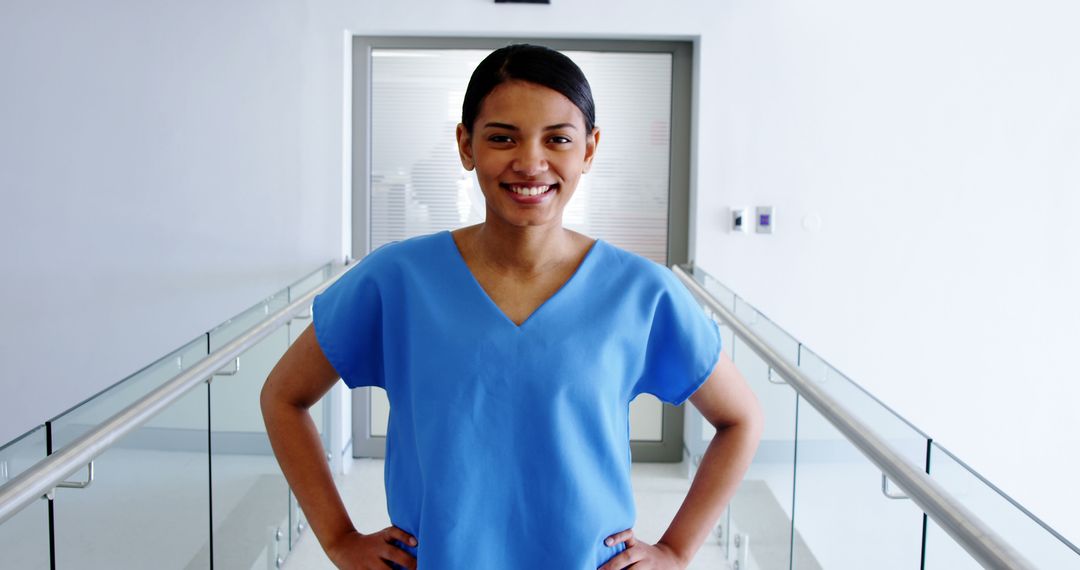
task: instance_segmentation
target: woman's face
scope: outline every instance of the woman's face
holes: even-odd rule
[[[493,222],[495,218],[515,226],[561,225],[563,210],[573,194],[581,175],[589,169],[599,137],[598,128],[586,134],[584,117],[576,105],[557,91],[536,84],[520,81],[511,81],[500,84],[484,98],[471,135],[459,124],[456,132],[463,167],[475,171],[486,202],[488,222]]]

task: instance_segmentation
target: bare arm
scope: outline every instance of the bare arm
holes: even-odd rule
[[[331,389],[338,379],[338,374],[324,356],[315,339],[314,328],[309,326],[288,350],[271,372],[261,392],[260,401],[264,420],[273,450],[285,476],[320,543],[325,550],[337,539],[355,530],[334,483],[330,469],[323,453],[323,446],[308,409]]]
[[[637,541],[631,528],[611,537],[611,543],[627,542],[627,549],[602,566],[600,570],[615,570],[635,561],[649,560],[667,568],[672,566],[686,568],[705,540],[733,496],[755,453],[761,433],[763,418],[757,398],[726,354],[722,354],[705,383],[689,398],[691,402],[717,430],[701,461],[688,493],[669,527],[656,545],[648,545]]]
[[[658,543],[670,547],[686,567],[700,548],[735,493],[756,451],[763,424],[763,415],[757,399],[741,374],[727,355],[722,353],[717,365],[704,384],[690,397],[690,401],[717,430],[702,459],[687,495],[668,529]]]
[[[358,532],[349,517],[336,487],[315,425],[308,410],[326,394],[338,380],[338,375],[321,350],[316,339],[313,326],[309,326],[283,356],[271,372],[261,392],[260,403],[270,442],[283,472],[324,551],[339,568],[385,568],[387,559],[408,568],[416,568],[416,560],[407,552],[392,545],[392,539],[416,545],[415,538],[394,526],[366,536]]]

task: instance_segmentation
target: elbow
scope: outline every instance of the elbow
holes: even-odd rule
[[[263,386],[260,392],[259,401],[260,409],[265,421],[265,419],[270,411],[270,405],[272,401],[272,396],[268,386],[269,382],[263,384]]]
[[[273,414],[276,404],[279,404],[281,400],[279,391],[275,387],[275,383],[273,382],[274,376],[271,374],[264,383],[259,396],[259,403],[264,422]]]
[[[758,400],[755,398],[746,418],[747,430],[750,438],[756,447],[762,436],[764,428],[765,420],[764,412]]]
[[[763,434],[765,419],[763,410],[756,396],[752,395],[740,406],[738,415],[723,422],[714,423],[718,435],[723,432],[730,433],[738,433],[740,438],[750,445],[756,447]]]
[[[312,399],[306,394],[298,393],[294,387],[297,383],[295,378],[282,374],[275,370],[270,373],[260,392],[259,399],[260,406],[264,419],[271,415],[277,415],[283,412],[300,411],[307,411],[319,398]]]
[[[749,438],[756,446],[762,435],[765,421],[765,417],[763,409],[756,395],[751,393],[744,412],[742,420]]]

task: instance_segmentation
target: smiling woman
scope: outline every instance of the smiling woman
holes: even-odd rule
[[[493,52],[475,69],[467,91],[456,139],[462,166],[475,172],[487,206],[483,223],[392,242],[374,250],[314,301],[313,324],[289,350],[269,377],[261,397],[268,433],[283,470],[325,551],[340,568],[510,568],[685,568],[715,523],[751,459],[761,427],[756,400],[721,349],[718,329],[668,269],[639,255],[563,227],[563,212],[596,155],[599,141],[590,87],[580,69],[561,53],[538,46],[514,45]],[[655,545],[637,541],[633,532],[636,513],[630,481],[629,404],[644,392],[676,406],[689,399],[718,430],[685,501],[668,531]],[[383,387],[391,406],[386,443],[386,491],[391,527],[367,535],[354,529],[312,440],[317,437],[306,411],[340,377],[350,387]]]
[[[582,72],[569,58],[555,51],[526,45],[505,48],[488,57],[477,67],[464,98],[461,124],[457,128],[458,146],[463,166],[468,170],[476,169],[477,179],[486,199],[488,223],[515,225],[562,225],[562,213],[571,198],[581,176],[591,165],[599,138],[599,130],[595,125],[595,108],[590,87]]]

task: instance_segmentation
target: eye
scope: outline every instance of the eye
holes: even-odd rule
[[[487,140],[492,143],[501,144],[505,144],[513,142],[512,139],[507,135],[498,134],[489,136]]]
[[[568,144],[572,142],[570,138],[562,135],[555,135],[550,138],[549,141],[556,144]]]

